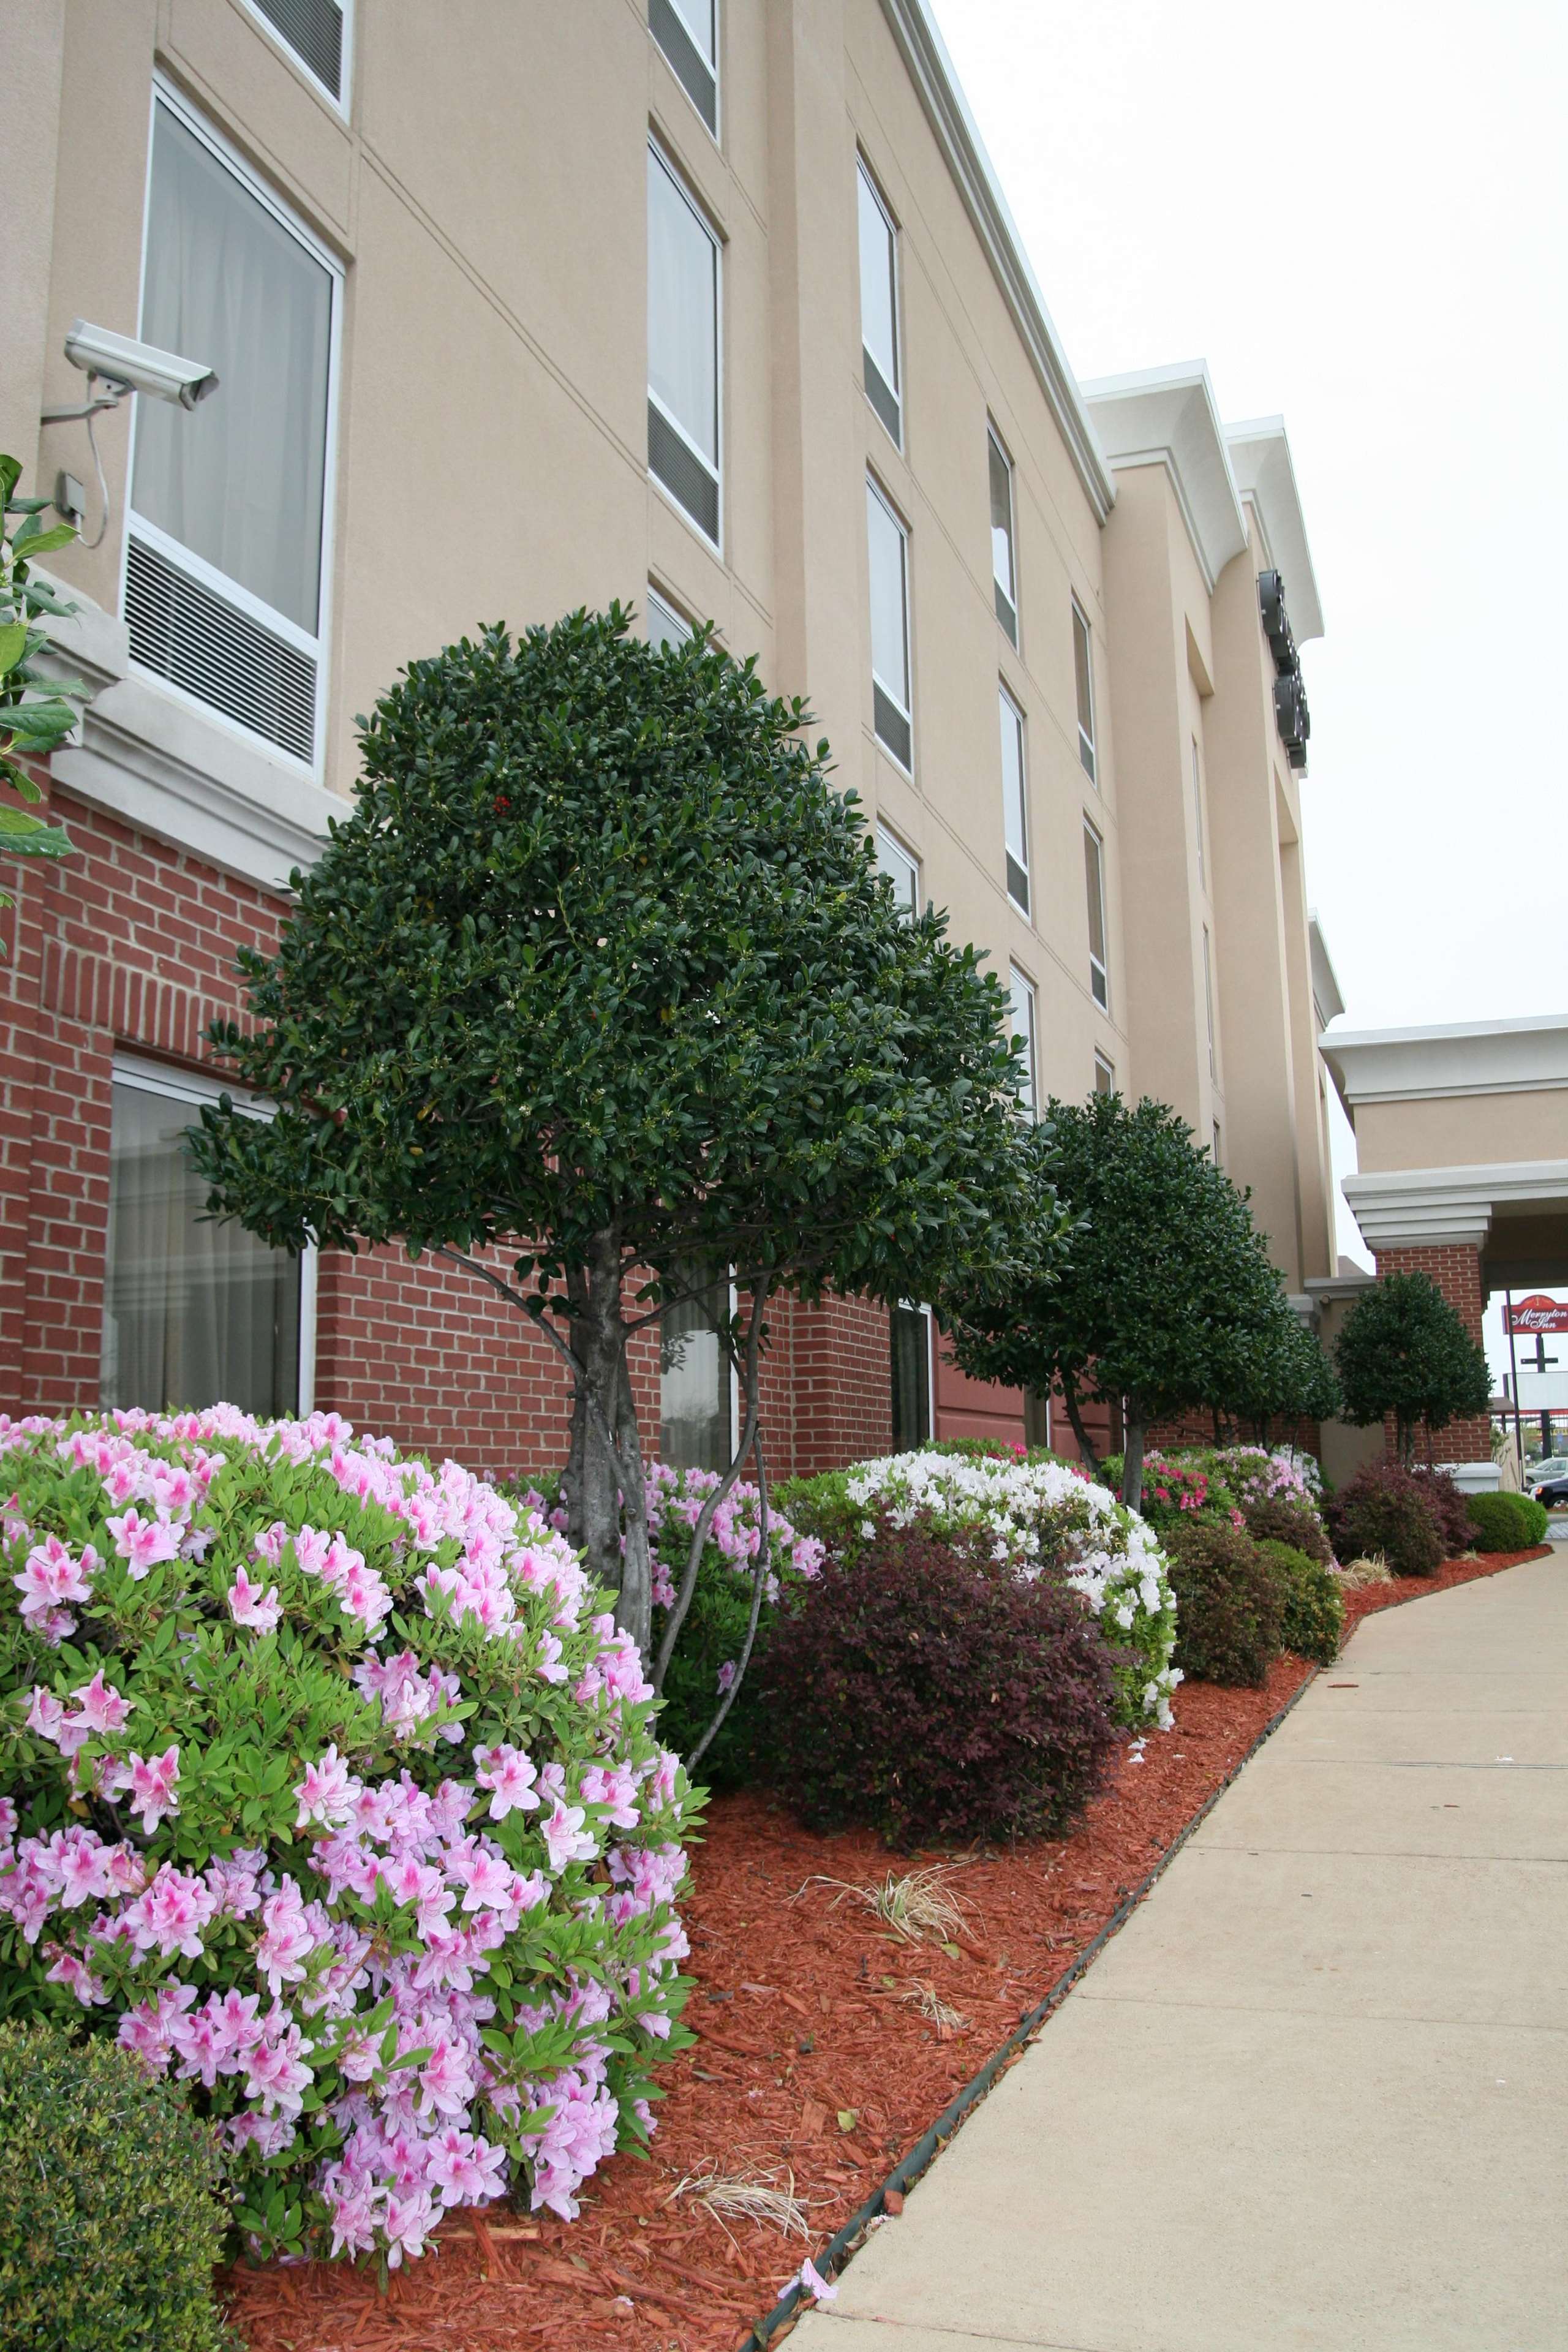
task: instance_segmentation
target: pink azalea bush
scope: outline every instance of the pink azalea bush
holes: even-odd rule
[[[374,2256],[392,2267],[422,2252],[444,2213],[509,2193],[572,2219],[580,2185],[612,2151],[651,2129],[652,2064],[681,2042],[686,1941],[676,1911],[692,1802],[682,1766],[653,1736],[644,1668],[558,1530],[449,1462],[437,1473],[328,1415],[267,1424],[222,1405],[201,1413],[0,1421],[0,1999],[114,2038],[177,2082],[216,2126],[236,2217],[255,2250]]]

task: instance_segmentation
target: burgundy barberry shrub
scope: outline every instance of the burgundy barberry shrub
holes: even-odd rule
[[[236,2221],[258,2251],[373,2253],[393,2266],[420,2251],[445,2210],[508,2194],[572,2218],[578,2187],[619,2144],[647,2136],[651,2061],[679,2040],[681,1832],[690,1809],[683,1769],[653,1738],[642,1664],[561,1535],[450,1462],[437,1475],[328,1416],[266,1425],[222,1405],[203,1413],[0,1423],[0,2008],[114,2039],[184,2088],[216,2132]]]
[[[1262,1685],[1270,1664],[1281,1648],[1288,1590],[1286,1578],[1246,1532],[1211,1516],[1191,1519],[1173,1528],[1166,1538],[1177,1611],[1176,1657],[1185,1675],[1226,1685]]]
[[[1384,1557],[1396,1576],[1432,1575],[1445,1559],[1446,1549],[1428,1482],[1395,1462],[1367,1464],[1326,1502],[1325,1514],[1338,1559],[1346,1562],[1367,1557]]]
[[[1059,1834],[1100,1785],[1115,1738],[1112,1658],[1082,1597],[1048,1580],[1020,1585],[957,1557],[945,1544],[912,1534],[884,1536],[849,1568],[832,1562],[783,1618],[763,1667],[763,1695],[779,1780],[810,1825],[866,1824],[901,1848],[977,1837]]]
[[[1416,1465],[1411,1473],[1431,1509],[1445,1559],[1458,1558],[1476,1547],[1476,1528],[1468,1507],[1468,1499],[1460,1489],[1450,1473]]]
[[[1256,1543],[1276,1542],[1291,1548],[1326,1570],[1333,1563],[1332,1547],[1321,1517],[1312,1504],[1284,1496],[1265,1494],[1242,1498],[1240,1507],[1247,1533]]]

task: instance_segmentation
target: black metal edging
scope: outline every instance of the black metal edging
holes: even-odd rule
[[[1037,2033],[1102,1948],[1141,1903],[1225,1792],[1318,1678],[1315,1669],[1260,1730],[1247,1749],[1138,1885],[1125,1896],[1104,1926],[947,2106],[921,2137],[813,2259],[817,2271],[829,2281],[858,2246],[871,2221],[883,2212],[887,2192],[904,2193],[923,2173],[942,2147],[1006,2068]],[[753,2325],[736,2352],[767,2352],[781,2329],[797,2315],[805,2294],[797,2281],[788,2287],[770,2313]]]

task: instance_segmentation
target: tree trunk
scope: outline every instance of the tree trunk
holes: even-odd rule
[[[1071,1428],[1082,1456],[1092,1476],[1099,1478],[1100,1463],[1084,1427],[1075,1379],[1069,1373],[1061,1376],[1062,1392]]]
[[[1220,1408],[1216,1405],[1212,1408],[1214,1444],[1216,1449],[1224,1449],[1225,1442],[1222,1417]]]
[[[1135,1394],[1128,1394],[1124,1405],[1125,1438],[1121,1501],[1134,1510],[1141,1509],[1143,1482],[1144,1440],[1146,1415],[1142,1400]]]
[[[647,1655],[651,1628],[651,1592],[643,1469],[626,1353],[627,1334],[622,1312],[620,1249],[616,1234],[608,1229],[595,1236],[589,1265],[569,1279],[568,1293],[573,1306],[572,1350],[578,1368],[578,1384],[574,1402],[567,1498],[569,1538],[583,1553],[592,1580],[617,1593],[616,1619]]]

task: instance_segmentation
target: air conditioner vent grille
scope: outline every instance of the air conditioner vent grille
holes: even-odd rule
[[[253,4],[335,99],[342,99],[343,11],[337,0],[253,0]]]
[[[719,491],[717,480],[651,400],[647,406],[648,463],[652,472],[713,543],[719,542]]]
[[[129,541],[125,613],[134,661],[308,764],[315,760],[316,661],[244,614],[133,536]]]

